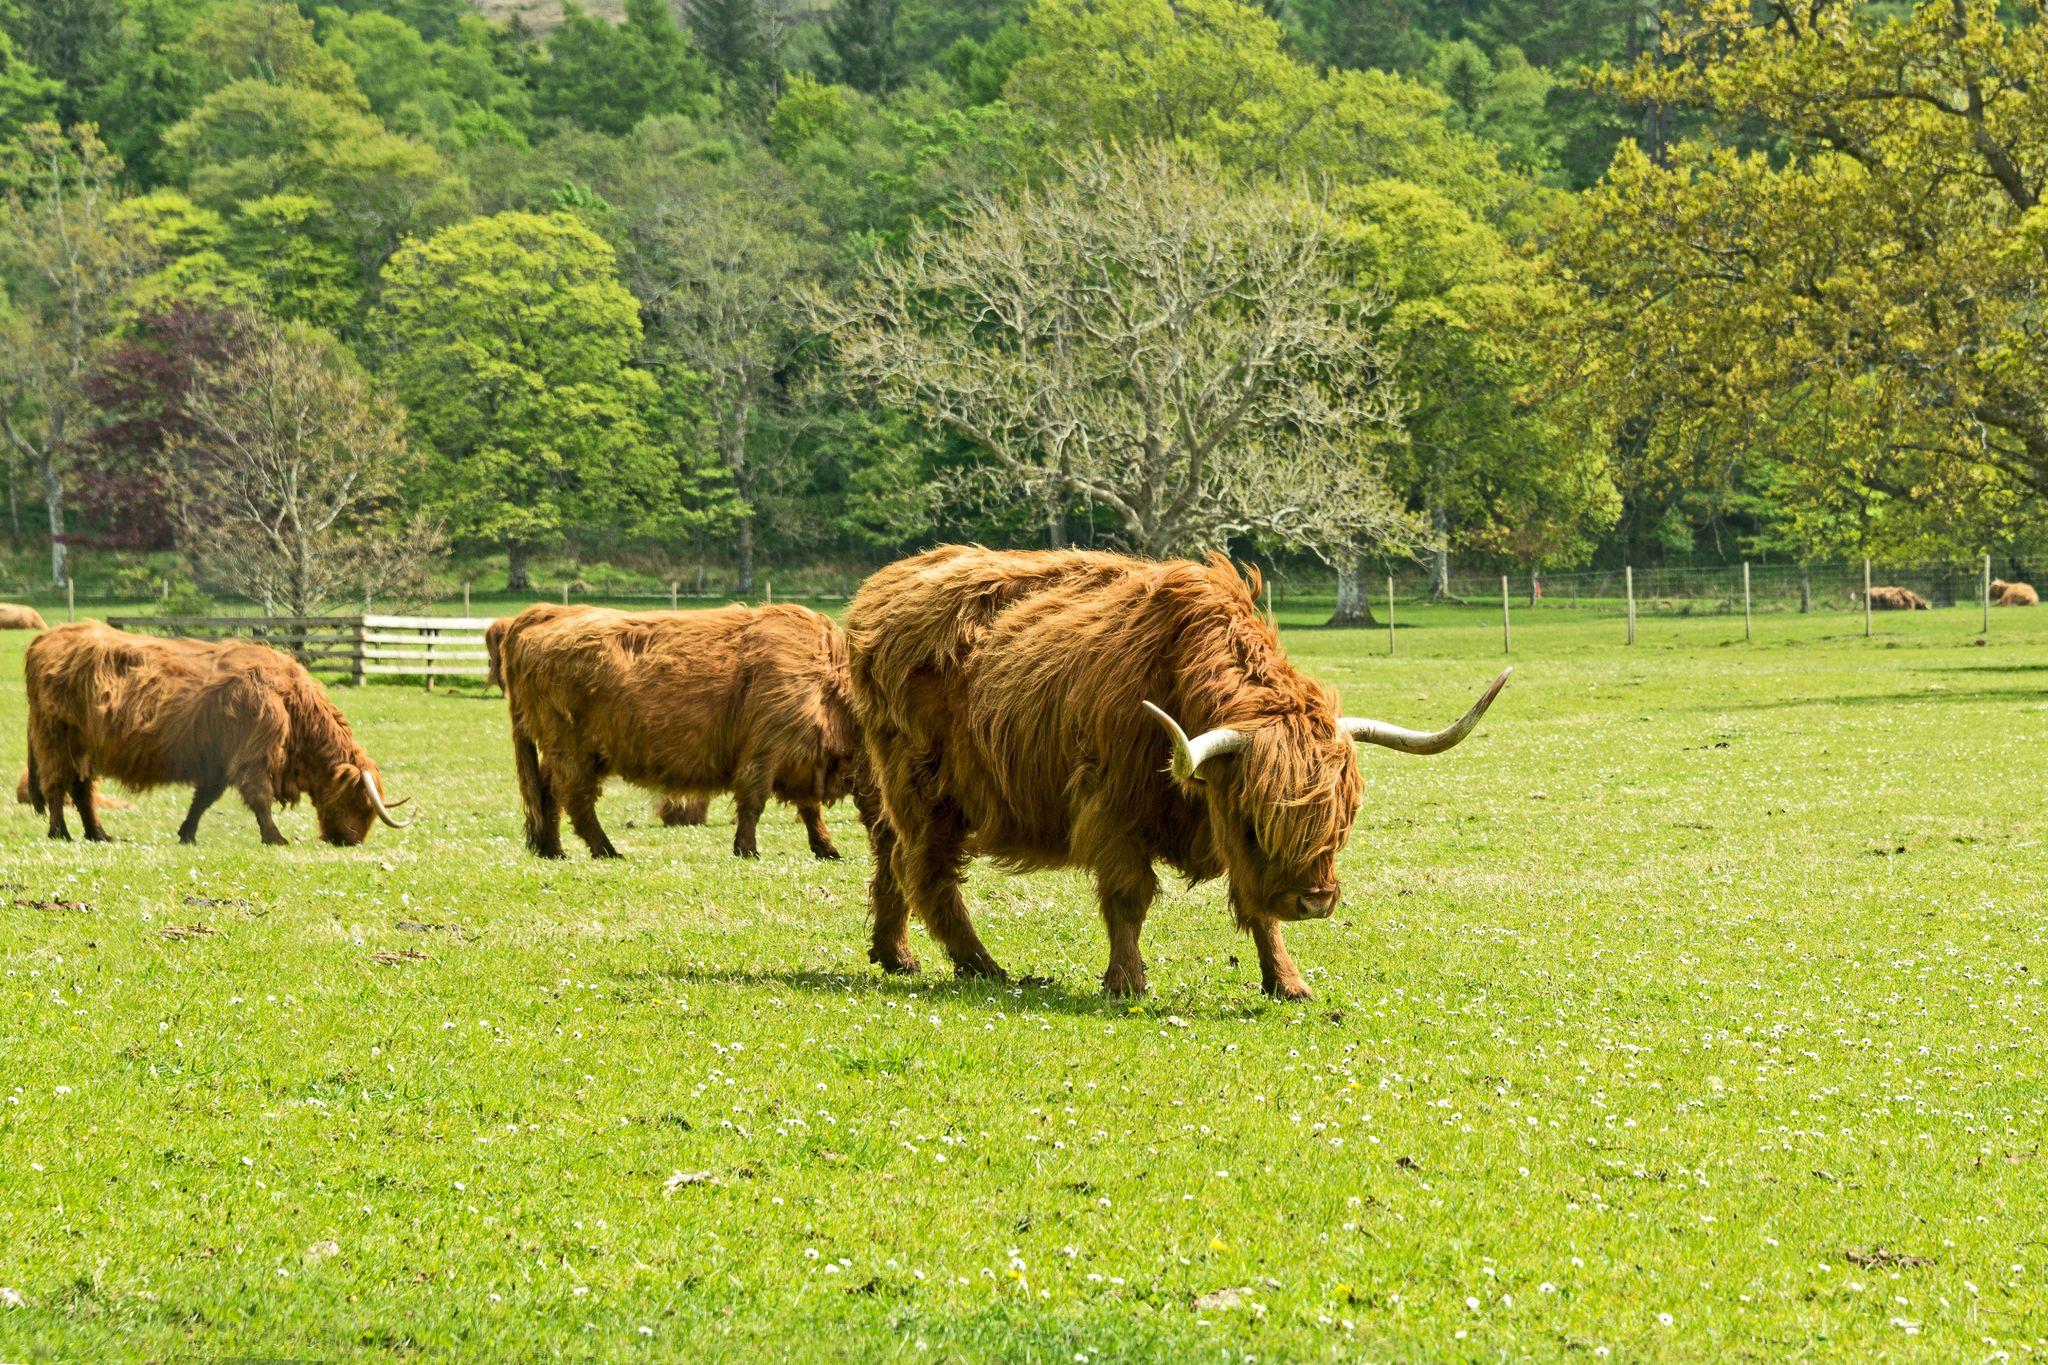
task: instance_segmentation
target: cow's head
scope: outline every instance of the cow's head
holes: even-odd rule
[[[364,842],[374,822],[380,821],[394,828],[404,828],[411,820],[400,821],[391,814],[392,806],[404,805],[406,798],[387,804],[382,793],[380,776],[375,765],[365,757],[358,761],[338,763],[314,793],[313,798],[322,840],[337,846],[356,846]]]
[[[1338,905],[1337,856],[1347,840],[1361,798],[1355,745],[1367,742],[1414,754],[1435,754],[1465,739],[1507,681],[1511,670],[1504,670],[1474,706],[1455,724],[1435,732],[1417,732],[1370,719],[1337,716],[1329,705],[1292,709],[1240,726],[1214,728],[1189,738],[1170,714],[1149,702],[1142,703],[1168,733],[1172,748],[1171,771],[1176,779],[1205,800],[1213,838],[1228,872],[1239,912],[1286,920],[1326,918]]]

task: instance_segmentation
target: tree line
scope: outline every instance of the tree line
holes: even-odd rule
[[[9,543],[65,581],[69,546],[182,556],[204,586],[303,614],[330,600],[416,594],[446,556],[498,562],[518,589],[547,554],[640,565],[665,578],[710,558],[747,594],[763,560],[877,559],[946,538],[1179,553],[1219,549],[1333,572],[1347,616],[1388,563],[1482,561],[1561,569],[1602,560],[2032,552],[2048,470],[2040,179],[2048,170],[2048,48],[2035,1],[1698,0],[1675,12],[1628,0],[897,0],[626,0],[616,15],[567,6],[547,31],[489,20],[461,0],[0,0],[0,409]]]

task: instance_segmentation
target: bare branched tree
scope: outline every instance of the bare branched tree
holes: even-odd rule
[[[192,430],[171,444],[164,474],[181,548],[199,579],[218,583],[278,614],[307,617],[335,598],[422,597],[426,571],[446,547],[440,527],[399,507],[400,484],[419,459],[406,439],[402,412],[374,391],[337,342],[324,333],[297,327],[267,330],[225,367],[207,368],[186,402]]]
[[[972,199],[948,230],[917,229],[901,251],[879,258],[843,296],[813,298],[815,320],[831,334],[841,365],[882,399],[970,440],[990,457],[978,476],[1043,505],[1053,543],[1064,541],[1063,508],[1084,501],[1112,513],[1128,546],[1149,555],[1200,549],[1246,534],[1337,559],[1363,548],[1405,552],[1424,536],[1381,479],[1383,443],[1399,434],[1400,405],[1358,298],[1333,272],[1332,222],[1311,199],[1277,188],[1241,188],[1175,151],[1147,144],[1131,152],[1096,148],[1062,164],[1064,178],[1048,188]]]

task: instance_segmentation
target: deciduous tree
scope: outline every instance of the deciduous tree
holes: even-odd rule
[[[644,416],[658,401],[655,383],[636,363],[643,336],[636,302],[618,279],[612,247],[569,214],[540,215],[512,212],[470,220],[400,249],[385,269],[379,308],[371,323],[383,374],[410,412],[413,429],[432,455],[417,481],[418,491],[457,537],[506,547],[512,587],[527,588],[530,553],[576,525],[628,528],[643,524],[674,495],[673,467],[651,443]]]
[[[1124,542],[1147,555],[1218,546],[1248,534],[1333,557],[1412,544],[1417,530],[1382,482],[1383,441],[1397,428],[1400,410],[1377,345],[1334,269],[1331,221],[1318,206],[1277,190],[1234,190],[1208,167],[1151,143],[1128,154],[1096,150],[1065,164],[1066,178],[1048,188],[974,200],[951,229],[916,229],[903,250],[877,259],[843,297],[820,297],[815,308],[848,372],[880,397],[972,442],[988,457],[980,475],[1007,494],[1044,505],[1055,545],[1065,539],[1060,514],[1070,500],[1091,502],[1116,518]]]

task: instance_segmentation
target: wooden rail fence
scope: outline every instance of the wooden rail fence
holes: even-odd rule
[[[351,682],[359,686],[372,676],[421,677],[430,689],[437,677],[487,677],[489,660],[483,633],[495,618],[374,615],[353,616],[273,617],[221,616],[157,616],[109,618],[109,624],[123,630],[215,640],[231,636],[253,640],[288,652],[311,668],[330,669],[347,674]]]

